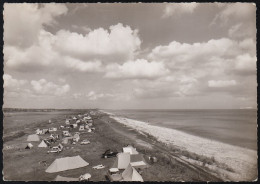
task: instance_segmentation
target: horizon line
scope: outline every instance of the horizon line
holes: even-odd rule
[[[8,107],[4,107],[6,108],[2,108],[2,110],[9,109],[15,109],[32,110],[242,110],[246,109],[251,110],[257,110],[257,108],[246,108],[248,107],[242,108],[197,108],[187,109],[179,108],[181,109],[175,108],[166,108],[156,109],[138,108],[101,108],[103,109],[99,108],[26,108]]]

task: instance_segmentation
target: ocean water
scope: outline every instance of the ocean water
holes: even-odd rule
[[[118,116],[146,122],[152,125],[164,127],[179,130],[187,133],[205,138],[222,142],[229,144],[238,146],[254,150],[257,150],[257,110],[248,109],[230,110],[110,110],[107,109],[103,111],[112,113]]]

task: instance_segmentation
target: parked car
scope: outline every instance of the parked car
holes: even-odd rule
[[[87,140],[83,140],[80,144],[82,145],[89,144],[91,142]]]
[[[52,147],[54,148],[50,148],[52,149],[47,152],[48,153],[58,153],[62,151],[59,147]]]
[[[108,150],[107,149],[103,155],[102,153],[102,158],[106,158],[117,157],[115,156],[119,153],[117,151],[113,151],[109,149]]]
[[[89,180],[91,177],[92,176],[88,173],[87,173],[83,175],[82,174],[79,178],[79,181],[89,181]]]
[[[118,169],[116,168],[112,168],[110,169],[109,169],[107,173],[107,178],[108,176],[109,181],[122,181],[123,180],[122,175],[123,174],[120,174]]]
[[[102,164],[92,167],[94,169],[102,169],[106,167]]]

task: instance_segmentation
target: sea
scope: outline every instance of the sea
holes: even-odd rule
[[[104,109],[105,112],[109,112],[117,116],[141,121],[148,123],[152,125],[174,129],[190,134],[201,137],[237,146],[246,148],[248,149],[257,150],[257,110],[254,109],[218,110],[162,110],[158,109],[154,110],[142,110],[138,109],[124,110],[118,110]]]

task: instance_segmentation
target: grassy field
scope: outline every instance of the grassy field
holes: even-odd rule
[[[219,178],[204,171],[200,168],[192,167],[187,163],[182,162],[178,160],[174,151],[148,135],[143,135],[136,132],[135,130],[127,128],[123,125],[114,121],[106,115],[94,116],[94,123],[95,131],[90,133],[85,132],[80,135],[80,140],[87,139],[92,143],[85,145],[80,145],[78,142],[76,145],[68,144],[64,145],[64,150],[60,153],[47,153],[48,148],[39,148],[37,147],[40,142],[32,142],[34,146],[31,150],[24,149],[27,143],[26,140],[28,135],[34,133],[37,128],[41,128],[58,127],[64,124],[66,117],[64,116],[60,116],[52,119],[52,124],[49,124],[48,121],[28,126],[23,131],[24,133],[19,136],[12,137],[4,141],[3,156],[3,170],[4,180],[35,181],[52,181],[58,174],[62,176],[79,178],[78,177],[83,174],[88,173],[92,174],[91,181],[107,181],[105,176],[109,168],[113,165],[115,158],[102,159],[101,156],[107,149],[114,149],[121,152],[123,146],[130,144],[137,148],[140,153],[144,154],[149,167],[143,170],[142,176],[145,181],[220,181]],[[79,155],[90,164],[86,167],[55,173],[46,173],[45,171],[50,164],[57,158]],[[158,162],[153,164],[148,161],[148,156],[154,156],[158,158]],[[100,164],[107,166],[103,169],[99,170],[92,169],[92,167]],[[61,134],[62,130],[58,129],[57,133]],[[73,132],[78,132],[78,128],[71,131]],[[40,136],[41,139],[49,135]],[[74,112],[70,115],[78,114]],[[212,160],[207,160],[205,161],[209,162]]]

